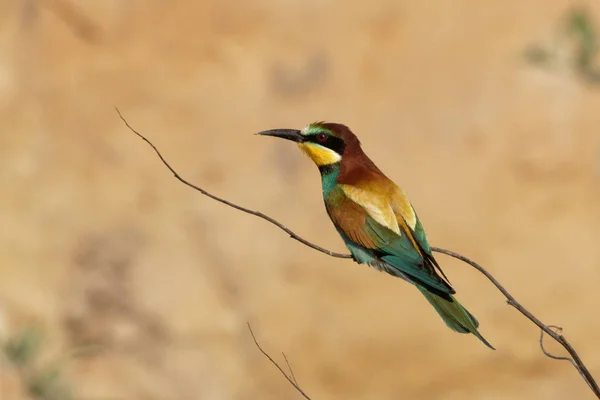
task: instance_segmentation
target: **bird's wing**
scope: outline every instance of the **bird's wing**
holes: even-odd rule
[[[329,215],[335,226],[345,234],[352,241],[367,249],[374,250],[382,260],[406,275],[414,281],[442,294],[450,294],[455,292],[446,281],[439,276],[435,270],[436,264],[432,263],[428,243],[426,249],[419,243],[426,239],[417,217],[406,197],[397,196],[395,185],[385,190],[376,192],[368,188],[351,185],[340,185],[331,191],[326,202]],[[421,232],[415,232],[418,226]]]
[[[366,209],[348,197],[340,187],[336,187],[330,191],[325,201],[328,214],[336,227],[340,230],[353,242],[369,250],[376,250],[380,247],[375,235],[369,235],[368,225],[366,224],[368,215]]]
[[[423,256],[426,269],[434,269],[431,273],[435,273],[435,268],[439,272],[445,281],[444,283],[450,288],[450,284],[448,279],[433,256],[425,231],[415,211],[403,190],[394,184],[393,186],[391,199],[392,207],[398,220],[402,219],[408,227],[408,229],[416,245]]]
[[[418,217],[407,196],[402,189],[395,185],[394,186],[391,191],[390,202],[395,215],[398,220],[403,220],[405,224],[409,229],[416,244],[420,249],[422,251],[429,255],[431,255],[430,247],[424,230]]]

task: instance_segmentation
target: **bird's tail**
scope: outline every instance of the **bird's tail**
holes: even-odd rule
[[[451,295],[449,295],[450,301],[429,291],[425,288],[419,285],[416,285],[442,318],[448,327],[454,331],[461,333],[471,333],[481,340],[485,345],[494,350],[496,349],[477,331],[479,324],[476,318],[470,313]]]

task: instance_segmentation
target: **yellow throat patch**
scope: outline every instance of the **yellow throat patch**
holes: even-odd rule
[[[330,149],[315,143],[298,143],[298,147],[318,166],[322,166],[336,163],[341,161],[341,156],[337,153]]]

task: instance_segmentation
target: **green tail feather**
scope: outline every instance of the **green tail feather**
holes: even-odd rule
[[[418,285],[416,286],[423,294],[442,318],[448,327],[454,331],[461,333],[471,333],[481,340],[485,345],[494,350],[496,349],[477,331],[479,324],[476,318],[465,309],[453,296],[449,296],[452,301],[449,301],[437,295],[430,292],[425,288]]]

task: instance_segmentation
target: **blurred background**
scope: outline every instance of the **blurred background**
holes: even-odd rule
[[[4,350],[0,381],[1,399],[299,399],[298,395],[255,347],[246,324],[250,322],[261,345],[284,366],[284,351],[302,388],[314,399],[590,399],[594,397],[570,363],[551,360],[539,351],[539,330],[509,306],[493,286],[473,268],[441,255],[438,259],[466,307],[479,318],[482,333],[498,350],[492,353],[472,336],[452,334],[418,291],[404,283],[367,267],[314,252],[264,221],[216,203],[175,180],[147,145],[125,127],[113,108],[118,107],[130,124],[150,138],[182,176],[220,196],[269,214],[309,240],[336,251],[346,250],[323,210],[318,171],[292,144],[252,135],[268,128],[300,128],[316,119],[345,123],[360,136],[365,150],[388,175],[407,190],[434,245],[458,251],[482,263],[515,297],[546,323],[560,325],[594,375],[600,378],[600,321],[596,316],[600,302],[600,103],[595,54],[594,22],[600,21],[600,5],[561,0],[510,1],[305,1],[5,0],[0,2],[0,332]],[[548,341],[549,351],[562,353]],[[580,4],[586,12],[571,13]]]

